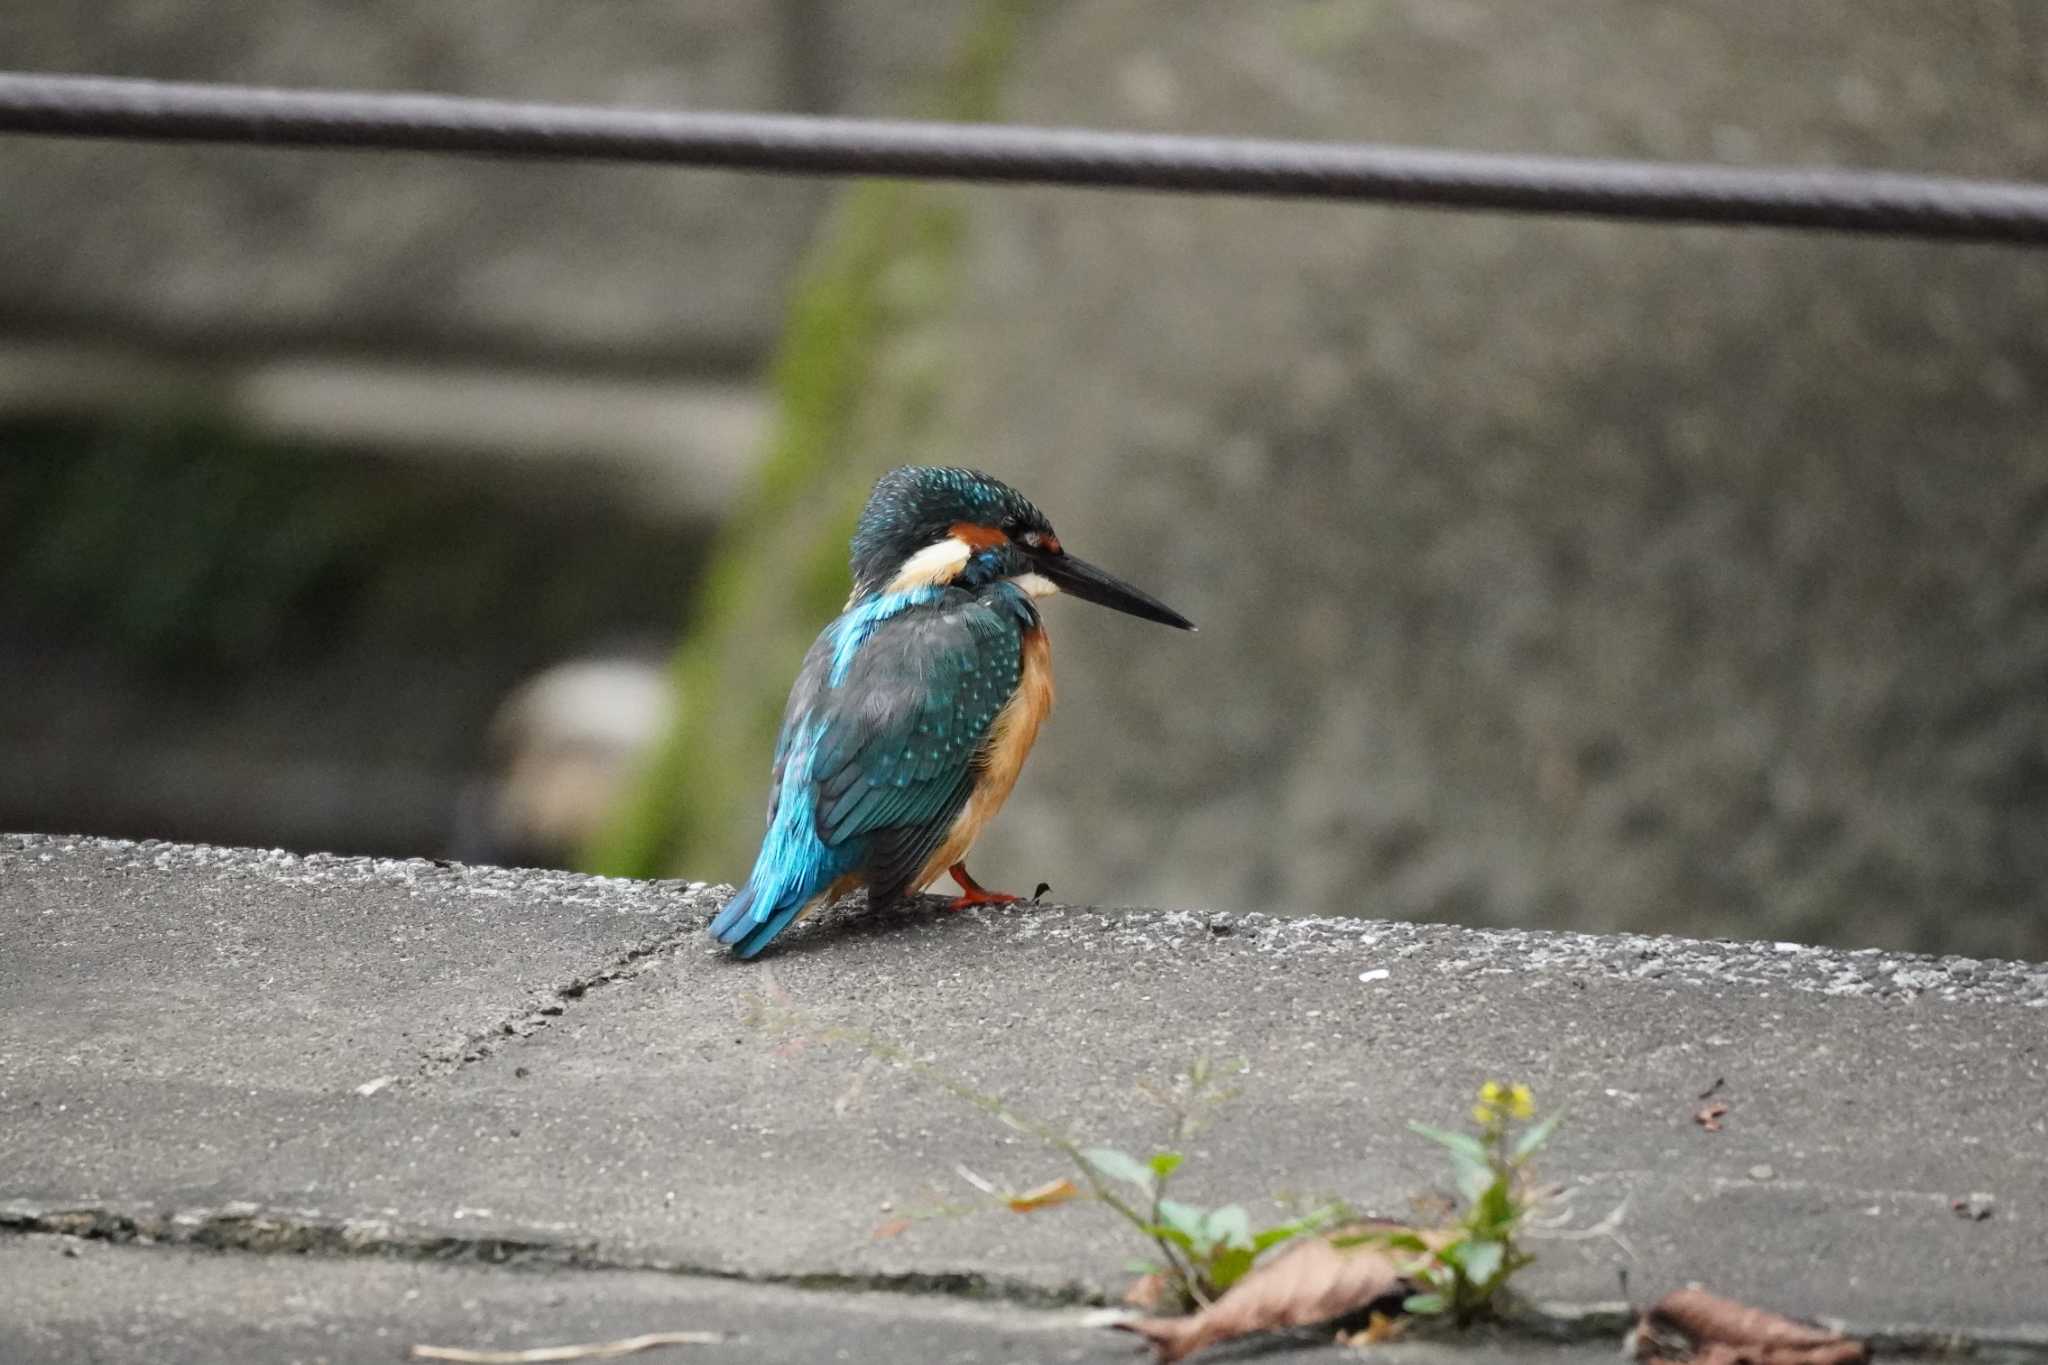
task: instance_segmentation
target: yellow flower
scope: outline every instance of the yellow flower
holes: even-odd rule
[[[1499,1111],[1509,1098],[1507,1090],[1498,1082],[1489,1079],[1478,1089],[1478,1102],[1471,1112],[1475,1122],[1482,1126],[1490,1126],[1499,1119]]]
[[[1534,1116],[1533,1094],[1527,1085],[1517,1083],[1511,1086],[1488,1079],[1479,1089],[1477,1103],[1472,1111],[1473,1119],[1482,1126],[1491,1125],[1505,1116],[1525,1121]]]

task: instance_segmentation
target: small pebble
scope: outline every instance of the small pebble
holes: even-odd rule
[[[1751,1178],[1760,1181],[1767,1181],[1774,1178],[1775,1172],[1770,1165],[1760,1164],[1749,1167],[1749,1174]]]

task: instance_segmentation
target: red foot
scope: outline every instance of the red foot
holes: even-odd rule
[[[990,891],[980,886],[971,876],[962,862],[953,864],[948,873],[963,890],[963,894],[951,901],[946,908],[950,911],[958,911],[979,905],[1008,905],[1016,902],[1021,898],[1012,894]]]

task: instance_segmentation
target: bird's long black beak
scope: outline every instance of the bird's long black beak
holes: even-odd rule
[[[1154,597],[1085,561],[1062,552],[1032,554],[1031,559],[1036,571],[1065,591],[1081,599],[1141,618],[1189,631],[1197,629],[1192,622]]]

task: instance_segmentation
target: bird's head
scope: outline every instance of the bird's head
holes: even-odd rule
[[[955,583],[972,588],[1008,578],[1036,597],[1064,590],[1079,598],[1153,621],[1193,631],[1192,623],[1150,595],[1067,553],[1045,515],[1021,493],[988,475],[964,468],[912,466],[891,470],[877,482],[861,514],[851,545],[855,599],[921,585]]]

